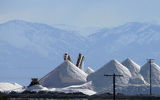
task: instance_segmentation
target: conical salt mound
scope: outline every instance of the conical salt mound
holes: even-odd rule
[[[130,70],[132,77],[138,76],[136,75],[138,74],[140,70],[140,66],[134,62],[134,61],[129,58],[128,58],[121,63]]]
[[[86,72],[88,75],[95,72],[92,68],[88,67],[87,71]]]
[[[141,85],[142,84],[147,85],[148,83],[144,80],[143,76],[139,74],[140,68],[140,66],[134,62],[134,61],[129,58],[128,58],[122,62],[123,65],[128,68],[131,73],[132,76],[129,81],[130,84],[137,84]]]
[[[4,92],[17,91],[21,91],[23,87],[23,86],[20,85],[16,83],[2,82],[0,82],[0,92]]]
[[[129,80],[129,84],[134,85],[132,84],[141,85],[149,85],[144,79],[142,75],[141,74],[137,74],[137,76],[133,77],[132,76]]]
[[[152,74],[151,72],[152,76],[152,84],[155,85],[160,85],[160,67],[156,64],[152,62],[151,64]],[[148,84],[150,81],[150,77],[149,79],[150,75],[150,63],[148,62],[142,66],[140,72],[140,73],[144,78],[146,82],[147,80]]]
[[[40,80],[40,84],[45,87],[50,88],[60,88],[72,85],[78,85],[86,82],[86,80],[87,74],[77,67],[72,63],[69,61],[65,61],[56,68],[41,79]]]
[[[90,74],[87,78],[88,81],[92,81],[94,88],[95,86],[95,91],[99,92],[107,89],[110,88],[112,89],[113,79],[112,77],[107,77],[103,75],[105,74],[114,74],[114,73],[119,75],[123,75],[123,77],[117,77],[116,80],[116,84],[120,85],[124,85],[128,84],[129,79],[131,76],[131,74],[129,70],[124,66],[116,60],[111,60],[110,62],[106,64],[101,68],[95,72]]]

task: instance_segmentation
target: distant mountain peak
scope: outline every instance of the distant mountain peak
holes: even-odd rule
[[[4,23],[1,24],[30,24],[34,22],[32,22],[21,20],[16,19],[14,20],[10,20]]]
[[[125,24],[122,25],[131,26],[136,26],[149,25],[153,25],[151,23],[143,22],[128,22]]]

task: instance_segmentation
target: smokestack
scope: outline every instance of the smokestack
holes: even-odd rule
[[[64,60],[65,62],[68,58],[68,53],[65,53],[64,56]]]
[[[80,67],[78,68],[83,69],[82,66],[83,68],[84,57],[85,56],[83,56],[80,63]]]
[[[71,63],[72,62],[71,58],[68,54],[68,59]]]
[[[82,54],[80,52],[77,60],[76,66],[79,68],[82,56]]]

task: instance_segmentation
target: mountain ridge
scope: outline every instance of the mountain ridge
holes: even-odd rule
[[[111,28],[103,28],[91,35],[86,37],[82,36],[78,33],[75,33],[71,31],[59,29],[45,24],[39,24],[25,21],[17,20],[13,20],[6,23],[0,24],[0,56],[1,54],[0,60],[0,64],[3,70],[0,75],[6,77],[15,75],[17,78],[20,74],[23,78],[29,77],[25,80],[25,84],[29,83],[28,78],[31,77],[40,77],[51,70],[56,66],[61,63],[63,55],[66,51],[70,54],[74,63],[77,59],[77,56],[80,51],[84,56],[85,54],[85,59],[84,64],[86,69],[89,66],[94,69],[97,69],[104,64],[108,60],[116,58],[120,61],[128,57],[134,59],[138,63],[142,65],[145,61],[146,58],[152,58],[159,59],[160,49],[159,45],[160,41],[160,36],[159,32],[160,30],[160,26],[158,25],[142,23],[133,22],[119,26]],[[16,79],[12,79],[16,82],[21,83],[21,81]],[[33,70],[41,71],[38,73],[34,73]],[[7,81],[5,78],[1,81]],[[9,73],[8,76],[4,73]]]

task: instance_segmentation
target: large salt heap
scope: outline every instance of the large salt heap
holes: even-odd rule
[[[130,70],[132,77],[138,76],[136,75],[138,74],[140,70],[140,66],[134,62],[134,61],[129,58],[128,58],[121,63]]]
[[[87,68],[86,72],[88,75],[95,72],[92,68],[88,67],[88,70]]]
[[[91,75],[88,75],[87,79],[88,81],[92,81],[93,85],[95,89],[95,91],[99,92],[109,90],[107,91],[111,90],[112,91],[113,78],[111,77],[105,77],[104,74],[111,74],[115,73],[116,74],[123,75],[123,77],[120,77],[116,78],[116,84],[119,85],[127,85],[129,80],[131,76],[131,74],[129,70],[124,66],[116,60],[111,60],[110,62],[106,64],[101,68],[95,72],[90,74]]]
[[[140,73],[144,78],[146,82],[147,80],[148,84],[150,81],[150,77],[149,79],[150,75],[150,65],[151,63],[152,74],[151,72],[152,76],[152,84],[155,85],[160,85],[160,67],[156,64],[153,62],[149,63],[149,60],[148,62],[144,64],[141,68]]]
[[[68,60],[65,61],[52,71],[42,78],[39,80],[41,81],[39,81],[42,86],[49,88],[60,88],[69,86],[73,85],[77,85],[85,83],[86,81],[87,74],[81,70],[81,69],[77,67],[72,63]]]
[[[40,85],[35,85],[27,87],[27,89],[25,91],[37,92],[40,91],[47,91],[48,89],[47,88]]]
[[[0,85],[0,92],[6,92],[17,91],[17,92],[22,90],[23,88],[24,87],[16,83],[11,83],[5,82],[1,82]]]
[[[140,66],[134,62],[134,61],[129,58],[128,58],[122,62],[123,65],[128,68],[131,73],[132,77],[130,78],[129,83],[132,84],[142,85],[142,84],[146,85],[149,83],[146,82],[141,74],[139,74],[140,68]]]

